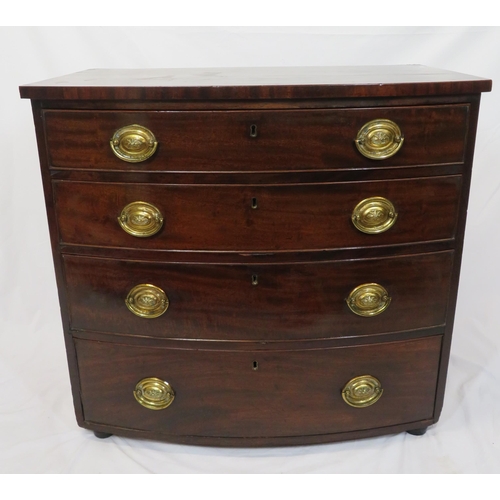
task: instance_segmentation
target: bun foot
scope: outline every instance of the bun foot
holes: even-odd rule
[[[104,439],[109,437],[113,435],[113,434],[105,432],[95,431],[93,431],[95,436],[100,439]]]
[[[409,434],[417,436],[420,436],[425,434],[428,428],[429,427],[425,427],[423,428],[416,429],[405,431]]]

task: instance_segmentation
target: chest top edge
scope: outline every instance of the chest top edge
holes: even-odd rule
[[[357,98],[476,94],[490,91],[493,83],[487,79],[420,65],[401,65],[397,66],[292,67],[214,68],[126,69],[92,69],[36,83],[20,86],[20,97],[36,100],[240,100],[280,99]]]

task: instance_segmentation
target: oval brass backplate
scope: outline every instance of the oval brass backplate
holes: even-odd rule
[[[352,312],[360,316],[367,317],[375,316],[382,313],[389,307],[391,300],[386,289],[382,286],[376,283],[367,283],[358,286],[351,291],[346,301],[349,308]]]
[[[149,237],[154,235],[160,231],[163,225],[164,219],[159,209],[153,205],[149,203],[141,201],[137,201],[129,204],[123,208],[118,219],[119,224],[122,229],[129,234],[136,237]]]
[[[372,197],[363,200],[357,204],[352,213],[351,219],[355,227],[360,231],[367,234],[376,234],[384,232],[391,228],[395,223],[398,215],[392,202],[385,198],[381,197]]]
[[[160,316],[165,313],[169,306],[169,299],[162,289],[151,284],[139,284],[130,290],[125,301],[127,308],[134,314],[142,318],[152,319]]]
[[[147,408],[153,410],[161,410],[166,408],[171,405],[175,397],[175,392],[169,383],[158,378],[151,377],[149,378],[145,378],[138,382],[134,390],[134,396],[138,403]]]
[[[377,402],[382,395],[383,391],[380,381],[376,378],[370,375],[363,375],[351,379],[344,387],[342,391],[342,396],[345,402],[349,405],[356,408],[362,408],[370,406]]]
[[[110,141],[110,145],[113,152],[117,157],[126,162],[132,163],[136,163],[144,161],[151,157],[157,149],[158,143],[153,133],[145,127],[135,124],[120,128],[116,131]]]
[[[386,119],[376,119],[365,124],[358,132],[355,142],[357,148],[362,155],[370,159],[377,160],[381,160],[389,158],[395,155],[403,145],[404,137],[398,125],[393,121]]]

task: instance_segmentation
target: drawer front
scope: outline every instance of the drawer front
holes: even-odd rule
[[[449,176],[400,180],[299,185],[249,186],[221,185],[163,185],[71,182],[63,181],[54,182],[55,198],[58,209],[58,222],[62,243],[162,250],[262,251],[329,249],[361,247],[451,239],[455,234],[462,176]],[[377,234],[366,234],[355,227],[352,220],[353,212],[362,200],[381,197],[391,201],[396,218],[393,226]],[[139,201],[152,205],[161,217],[157,233],[147,237],[137,237],[126,232],[118,220],[130,205]],[[390,212],[382,207],[382,220]],[[371,211],[377,217],[376,207]]]
[[[453,257],[452,251],[402,257],[298,264],[273,264],[252,266],[227,264],[169,264],[137,262],[69,256],[64,257],[72,329],[108,332],[166,338],[228,340],[290,340],[360,336],[439,326],[445,323]],[[350,308],[346,299],[358,286],[376,283],[385,289],[390,302],[368,291],[365,300],[374,300],[373,307],[365,311]],[[130,293],[140,285],[154,285],[166,295],[165,311],[155,291],[144,289]],[[161,315],[150,317],[147,303],[139,304],[141,294],[154,305],[153,310]],[[127,298],[134,300],[127,306]]]
[[[44,116],[50,165],[54,167],[86,169],[160,171],[276,171],[322,169],[372,168],[393,165],[463,163],[468,117],[468,105],[445,105],[441,106],[398,107],[325,110],[263,111],[124,112],[112,111],[45,111]],[[381,160],[368,159],[359,152],[355,144],[358,133],[366,123],[379,119],[390,120],[399,127],[405,139],[402,146],[393,157]],[[124,161],[112,151],[110,141],[118,129],[120,146],[123,137],[134,140],[143,135],[123,128],[135,124],[149,129],[157,143],[156,149],[150,158],[134,163]]]
[[[285,351],[215,351],[150,348],[81,340],[76,340],[84,418],[88,422],[147,431],[167,435],[239,437],[295,436],[344,432],[402,424],[432,418],[441,343],[440,336],[410,341],[321,350]],[[352,404],[361,405],[359,396],[363,396],[363,387],[367,390],[366,399],[370,406],[357,407],[347,404],[342,395],[344,388],[350,391],[345,396]],[[166,408],[153,410],[140,404],[139,399],[145,404],[171,404]],[[361,385],[357,379],[358,390],[347,384],[362,375]],[[162,388],[152,387],[152,381],[144,379],[158,379]],[[173,391],[174,397],[167,397],[167,389]],[[138,401],[133,394],[137,387]]]

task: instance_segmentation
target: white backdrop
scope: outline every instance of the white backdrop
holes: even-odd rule
[[[0,28],[1,146],[0,209],[1,230],[0,261],[0,472],[23,473],[325,473],[500,473],[500,439],[496,437],[500,416],[500,285],[500,230],[500,170],[497,159],[500,146],[500,96],[495,90],[500,80],[500,28],[475,27],[371,28],[172,27],[138,27],[8,28]],[[480,115],[459,300],[445,403],[441,421],[420,438],[405,434],[343,443],[304,447],[252,449],[224,449],[184,446],[112,437],[104,441],[76,426],[71,399],[30,103],[20,99],[17,86],[90,68],[137,68],[257,66],[374,65],[384,64],[422,64],[493,79],[493,92],[483,95]]]

